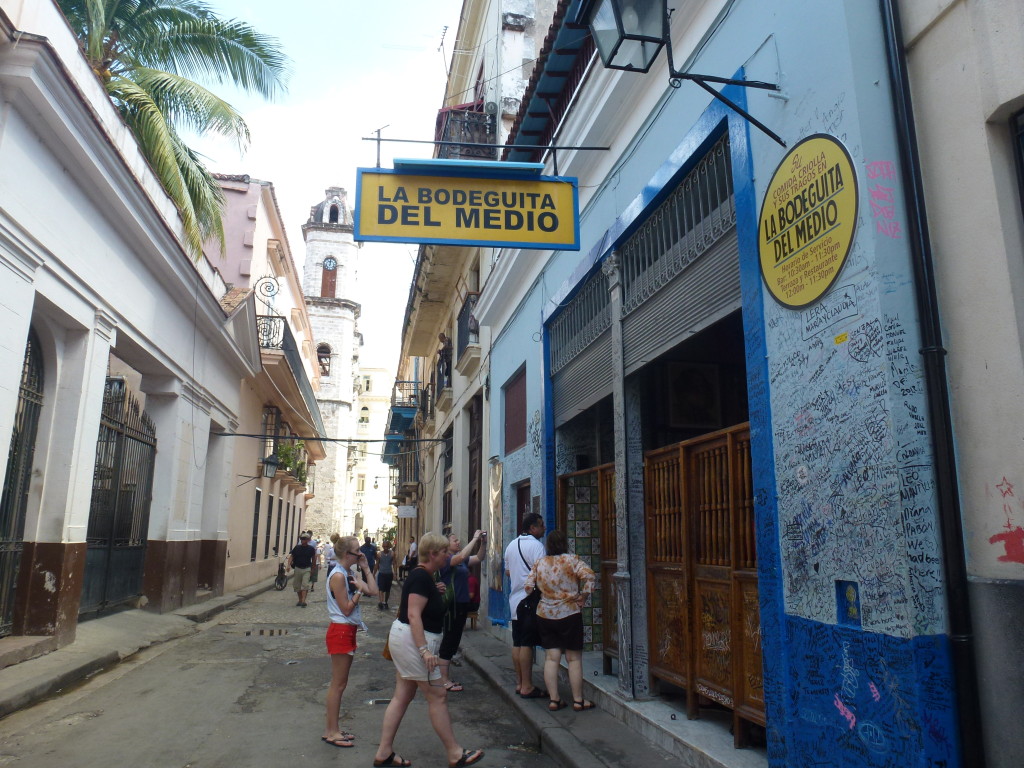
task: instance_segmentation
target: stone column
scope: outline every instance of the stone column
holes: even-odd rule
[[[147,394],[146,411],[155,426],[157,446],[143,588],[148,608],[164,612],[195,602],[201,549],[200,534],[205,476],[200,460],[204,460],[209,437],[211,402],[199,386],[170,377],[146,377],[141,388]]]
[[[227,553],[231,482],[234,463],[234,451],[230,441],[238,439],[220,436],[225,431],[218,425],[213,425],[207,442],[203,499],[200,524],[200,542],[198,584],[204,586],[215,596],[223,595],[224,587]],[[228,432],[236,432],[239,424],[231,418],[228,422]]]
[[[614,577],[618,617],[619,677],[618,694],[627,699],[643,698],[649,695],[647,643],[646,582],[644,569],[643,468],[640,411],[640,395],[637,384],[625,382],[622,339],[622,285],[617,252],[613,252],[604,262],[602,270],[609,280],[612,344],[612,375],[614,450],[616,478],[615,487],[618,567]]]

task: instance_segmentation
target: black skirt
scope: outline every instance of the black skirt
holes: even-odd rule
[[[553,649],[582,651],[584,639],[582,614],[578,612],[562,619],[548,619],[538,616],[537,621],[542,647],[547,650]]]

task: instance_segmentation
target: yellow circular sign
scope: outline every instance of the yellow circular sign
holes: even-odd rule
[[[812,304],[828,291],[840,273],[852,245],[858,214],[858,192],[856,175],[851,158],[845,147],[833,136],[816,133],[804,139],[790,150],[776,169],[764,198],[759,223],[759,244],[761,273],[768,290],[779,303],[790,308],[800,308]]]

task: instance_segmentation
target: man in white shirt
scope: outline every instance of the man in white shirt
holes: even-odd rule
[[[524,517],[522,528],[524,532],[507,546],[504,555],[506,571],[510,581],[509,607],[512,620],[513,661],[517,680],[516,691],[522,698],[546,698],[548,694],[534,686],[532,677],[534,656],[534,647],[540,640],[535,637],[525,637],[515,618],[519,604],[526,596],[524,585],[535,561],[546,553],[540,538],[544,535],[545,527],[543,519],[539,514],[531,513]]]

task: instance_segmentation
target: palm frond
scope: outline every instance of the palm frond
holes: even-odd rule
[[[208,190],[210,185],[216,186],[216,182],[194,154],[187,149],[148,92],[136,83],[126,78],[113,78],[108,85],[108,91],[118,104],[123,118],[135,136],[141,150],[181,214],[186,247],[196,259],[201,255],[204,241],[210,236],[217,237],[223,250],[222,196],[211,197]],[[205,185],[200,181],[206,175]]]
[[[158,70],[139,68],[132,71],[131,80],[147,91],[169,123],[177,130],[188,128],[200,135],[211,133],[233,138],[238,142],[240,150],[244,150],[248,144],[249,136],[248,128],[242,116],[229,104],[205,88],[190,80],[174,74]]]
[[[188,127],[201,136],[210,132],[234,138],[244,150],[250,136],[244,120],[231,105],[194,80],[229,83],[272,99],[285,90],[289,64],[274,38],[260,34],[243,21],[219,19],[203,0],[57,0],[76,35],[90,65],[102,80],[158,178],[181,213],[187,249],[198,258],[206,237],[218,238],[223,252],[222,192],[197,154],[180,139],[179,130]]]

